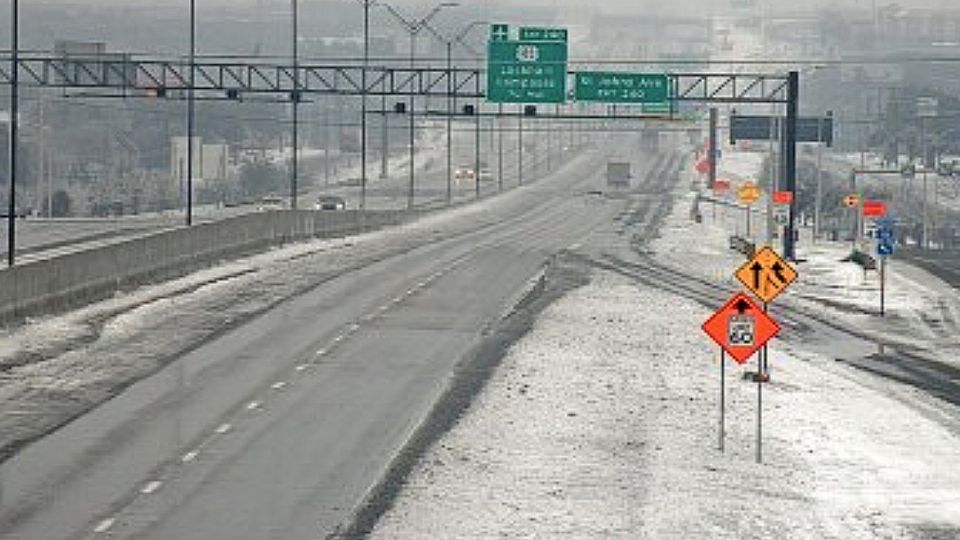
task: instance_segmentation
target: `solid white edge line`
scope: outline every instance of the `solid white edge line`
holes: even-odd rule
[[[94,533],[104,533],[108,531],[114,524],[116,520],[112,517],[101,520],[94,529]]]
[[[155,492],[162,486],[163,482],[158,480],[154,480],[146,484],[140,491],[143,494],[151,494]]]

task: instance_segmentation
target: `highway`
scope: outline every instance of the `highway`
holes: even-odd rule
[[[922,250],[914,247],[899,249],[896,256],[924,269],[941,279],[955,288],[960,288],[960,252],[955,249],[949,250]]]
[[[16,225],[17,263],[23,263],[93,248],[184,225],[183,211],[167,211],[106,218],[36,218],[18,219]],[[445,147],[440,158],[436,148],[419,148],[418,153],[435,155],[419,155],[416,169],[414,204],[419,208],[442,207],[446,201],[446,174]],[[375,210],[407,208],[409,168],[392,167],[389,178],[379,179],[379,157],[371,154],[368,158],[369,173],[366,208]],[[303,175],[312,181],[300,197],[300,208],[311,208],[320,194],[336,195],[344,198],[349,208],[360,208],[360,187],[348,178],[352,173],[346,169],[336,181],[324,187],[322,165],[313,159],[313,166],[304,169]],[[524,154],[524,177],[528,183],[547,173],[546,145],[541,134],[531,133],[524,137],[533,150]],[[517,186],[518,149],[515,132],[505,131],[503,151],[504,190]],[[195,223],[208,222],[257,211],[255,203],[222,208],[211,205],[197,205],[194,210]],[[459,132],[454,136],[453,155],[453,169],[465,165],[474,166],[474,141],[472,135]],[[475,185],[472,181],[453,181],[451,202],[460,203],[476,198]],[[482,150],[488,157],[487,168],[495,175],[499,172],[498,153],[490,145],[489,134],[482,138]],[[551,164],[554,168],[561,160],[570,158],[571,146],[553,142]],[[481,182],[481,196],[490,196],[498,191],[499,178],[494,177]],[[0,221],[0,237],[7,238],[7,220]],[[7,245],[5,239],[0,249],[0,255],[5,257]]]
[[[547,178],[487,201],[492,217],[478,224],[450,218],[445,234],[426,236],[415,247],[378,253],[358,270],[346,271],[246,323],[222,333],[78,419],[29,446],[0,467],[1,539],[143,538],[158,539],[263,539],[322,538],[347,523],[441,394],[459,362],[468,362],[492,327],[505,316],[554,255],[574,244],[590,245],[592,235],[612,235],[629,200],[622,197],[605,198],[587,192],[604,187],[600,172],[610,151],[636,156],[627,141],[614,142],[615,150],[583,154]],[[634,157],[646,196],[633,204],[659,208],[669,198],[665,183],[675,179],[676,161],[664,155]]]

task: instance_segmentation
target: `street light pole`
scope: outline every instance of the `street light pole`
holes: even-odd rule
[[[291,209],[297,209],[298,203],[298,151],[299,143],[298,139],[299,131],[299,104],[300,98],[298,64],[298,0],[291,0],[292,6],[292,50],[294,81],[294,90],[292,96],[292,145],[291,168]]]
[[[407,203],[407,208],[412,209],[414,205],[415,175],[415,93],[412,87],[409,99],[409,180]],[[415,67],[415,51],[417,31],[410,32],[410,67],[412,72]],[[415,83],[411,79],[411,85]]]
[[[444,2],[437,5],[425,16],[419,20],[413,20],[405,17],[389,4],[383,2],[379,3],[389,11],[406,29],[410,35],[410,67],[412,72],[415,68],[415,58],[416,36],[425,28],[432,30],[428,23],[435,16],[445,7],[455,7],[460,5],[454,2]],[[414,203],[415,181],[415,153],[416,149],[415,142],[416,119],[415,114],[415,88],[411,87],[409,99],[409,182],[407,207],[412,210]],[[411,86],[417,83],[411,78]],[[452,89],[448,86],[448,94],[452,93]],[[448,184],[449,182],[449,170],[450,166],[448,162]],[[448,127],[448,147],[450,132]],[[448,202],[450,189],[448,186]],[[448,156],[450,149],[448,148]]]
[[[367,75],[369,60],[369,13],[370,7],[374,0],[362,0],[364,8],[364,34],[363,57],[363,68],[361,72],[361,184],[360,209],[365,211],[366,205],[367,171],[366,167],[367,147]]]
[[[12,0],[11,39],[11,87],[10,94],[11,98],[10,115],[10,138],[9,145],[10,155],[9,162],[10,166],[9,177],[8,208],[8,266],[15,266],[15,242],[16,184],[17,157],[18,145],[18,121],[19,87],[18,69],[19,55],[19,0]]]
[[[192,226],[193,220],[193,146],[195,115],[195,97],[194,93],[195,75],[196,31],[196,0],[190,0],[190,25],[189,48],[189,61],[187,117],[187,131],[186,152],[187,156],[186,209],[186,226]]]
[[[447,174],[446,175],[446,202],[448,206],[452,200],[452,117],[454,112],[453,95],[453,86],[452,55],[453,41],[446,41],[447,65],[447,108],[446,131],[447,152],[446,157]]]

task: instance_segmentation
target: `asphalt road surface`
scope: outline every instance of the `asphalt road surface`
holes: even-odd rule
[[[960,250],[923,250],[915,248],[897,250],[895,256],[922,268],[936,276],[955,288],[960,288]]]
[[[554,175],[502,198],[499,222],[431,242],[334,278],[188,353],[91,412],[28,447],[0,467],[0,538],[53,540],[80,538],[213,539],[322,539],[347,522],[441,394],[457,363],[479,347],[487,330],[507,313],[552,256],[573,244],[588,244],[593,235],[610,234],[629,201],[588,193],[602,186],[603,155],[595,153],[574,161]],[[670,190],[663,187],[668,175],[643,173],[663,169],[664,156],[642,155],[625,140],[618,143],[626,155],[634,157],[640,178],[653,183],[641,204],[662,205]]]

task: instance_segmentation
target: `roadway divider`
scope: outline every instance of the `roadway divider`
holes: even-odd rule
[[[0,270],[0,322],[9,323],[37,314],[62,311],[108,297],[117,291],[184,275],[189,272],[225,259],[234,258],[273,246],[304,239],[342,237],[380,228],[398,225],[420,214],[403,211],[325,211],[287,210],[252,213],[188,227],[166,230],[95,248],[31,262]]]

